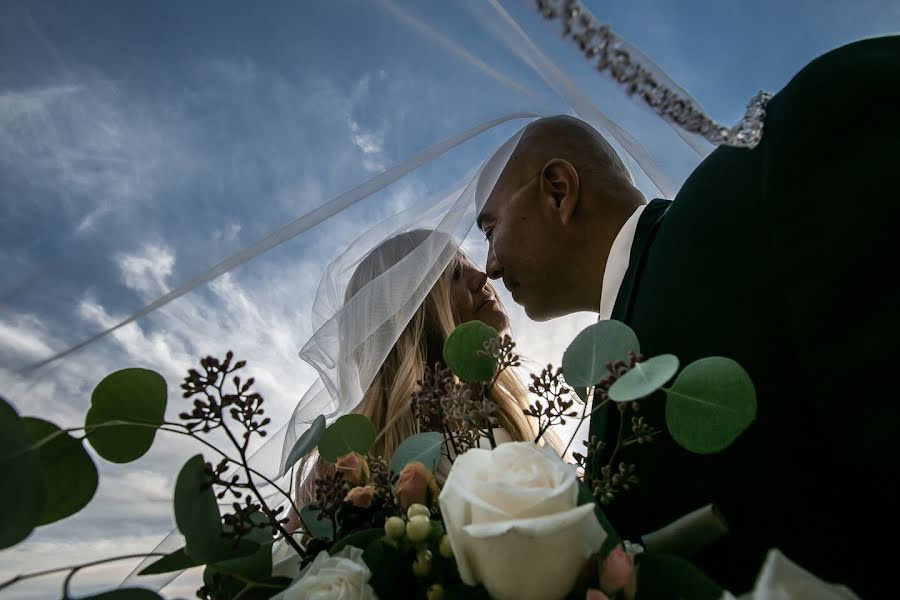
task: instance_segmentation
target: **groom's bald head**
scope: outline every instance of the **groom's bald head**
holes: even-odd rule
[[[596,129],[580,119],[566,115],[559,115],[539,119],[527,126],[504,172],[514,176],[516,170],[536,171],[553,158],[566,160],[574,166],[582,178],[592,173],[607,180],[618,180],[632,184],[631,176],[618,154]]]
[[[478,224],[490,242],[486,272],[493,278],[503,278],[505,285],[532,318],[543,320],[578,310],[597,309],[606,256],[618,230],[635,208],[644,202],[622,160],[608,142],[590,125],[569,115],[541,118],[526,127],[505,164],[479,215]]]

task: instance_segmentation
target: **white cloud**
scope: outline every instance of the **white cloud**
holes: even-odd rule
[[[365,132],[356,121],[348,117],[348,126],[352,143],[362,152],[362,159],[364,168],[371,172],[377,172],[382,171],[385,167],[384,158],[383,135],[377,132]]]
[[[23,315],[14,322],[0,321],[0,354],[10,354],[23,355],[32,361],[44,358],[52,354],[52,349],[44,339],[38,334],[43,328],[39,319],[32,315]]]
[[[175,261],[175,254],[173,249],[162,244],[145,244],[139,251],[131,254],[125,253],[120,253],[116,256],[115,261],[122,275],[125,284],[130,288],[140,293],[145,299],[152,300],[170,291],[165,279],[171,275]]]
[[[52,194],[32,197],[56,204],[71,217],[74,233],[82,235],[91,231],[101,219],[152,199],[166,186],[177,185],[202,159],[203,153],[191,149],[186,134],[190,129],[178,112],[166,107],[146,107],[134,98],[128,98],[122,89],[111,82],[86,71],[69,76],[79,84],[53,84],[33,89],[0,92],[0,164],[24,180],[35,189],[49,190]]]

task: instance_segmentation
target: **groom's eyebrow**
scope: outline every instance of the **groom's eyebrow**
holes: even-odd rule
[[[476,219],[476,226],[479,230],[483,231],[483,222],[490,219],[490,215],[486,213],[482,212]]]

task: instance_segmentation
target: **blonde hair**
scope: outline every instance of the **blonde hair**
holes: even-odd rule
[[[411,409],[412,395],[418,388],[427,366],[434,368],[435,363],[442,362],[442,347],[449,334],[461,323],[451,301],[452,274],[457,267],[476,267],[462,252],[457,250],[448,265],[396,341],[353,412],[364,415],[374,424],[377,436],[369,454],[389,459],[403,440],[420,431]],[[527,392],[514,372],[506,369],[498,378],[491,392],[492,399],[498,406],[498,426],[503,427],[514,441],[531,440],[536,436],[536,426],[523,412],[527,405]],[[349,283],[345,300],[349,299],[364,286],[395,264],[426,239],[431,232],[417,229],[389,239],[370,253],[358,266]],[[318,459],[312,472],[304,479],[307,468],[300,467],[297,473],[298,496],[299,506],[312,501],[313,482],[332,471],[332,466]],[[551,445],[559,445],[551,439]]]

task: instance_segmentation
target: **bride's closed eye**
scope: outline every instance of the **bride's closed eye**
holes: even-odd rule
[[[452,276],[454,281],[460,280],[459,279],[461,275],[462,269],[460,265],[456,265],[454,269],[453,274]]]

